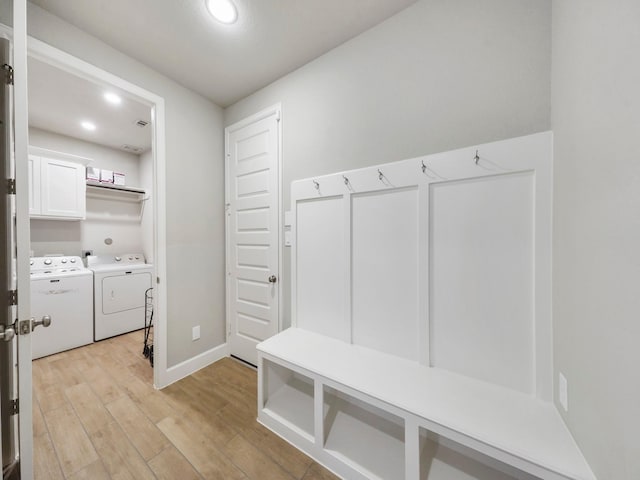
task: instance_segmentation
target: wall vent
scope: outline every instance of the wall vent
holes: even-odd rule
[[[143,128],[147,126],[150,123],[144,120],[137,120],[135,124],[140,127]]]
[[[139,154],[143,152],[143,149],[140,147],[124,144],[121,148],[126,151],[129,152],[137,154]]]

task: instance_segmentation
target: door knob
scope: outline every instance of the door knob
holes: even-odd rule
[[[277,277],[275,275],[271,275],[268,279],[269,283],[276,283],[277,281]]]
[[[51,317],[48,315],[44,315],[41,320],[37,321],[35,319],[32,323],[32,332],[38,326],[49,327],[51,324]]]
[[[15,331],[13,327],[14,326],[8,326],[0,325],[0,339],[5,341],[8,342],[12,340],[15,336]]]

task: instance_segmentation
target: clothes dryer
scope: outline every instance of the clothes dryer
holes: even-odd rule
[[[96,341],[144,328],[145,324],[145,291],[152,286],[153,270],[153,265],[145,263],[145,258],[143,254],[124,254],[115,256],[100,255],[87,257],[87,267],[94,272],[94,337]]]

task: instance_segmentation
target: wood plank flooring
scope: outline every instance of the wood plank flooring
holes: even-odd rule
[[[152,369],[142,355],[143,332],[139,331],[34,361],[33,368],[34,408],[33,407],[35,480],[128,479],[196,480],[201,479],[249,480],[332,480],[338,478],[256,422],[256,371],[230,359],[224,359],[160,391],[152,388]]]

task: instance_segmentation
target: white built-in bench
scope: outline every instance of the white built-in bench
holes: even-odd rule
[[[593,475],[554,406],[509,389],[441,370],[422,366],[410,361],[292,327],[258,346],[261,377],[258,420],[344,478],[424,479],[428,466],[421,463],[420,439],[434,434],[478,453],[455,449],[480,462],[518,478],[528,478],[524,472],[543,479],[594,480]],[[500,478],[491,473],[487,480]],[[338,409],[338,415],[332,415],[332,408]]]
[[[551,134],[545,133],[470,148],[294,182],[292,186],[292,327],[258,345],[258,421],[345,479],[432,480],[504,480],[508,479],[595,480],[593,475],[554,404],[551,305]]]

